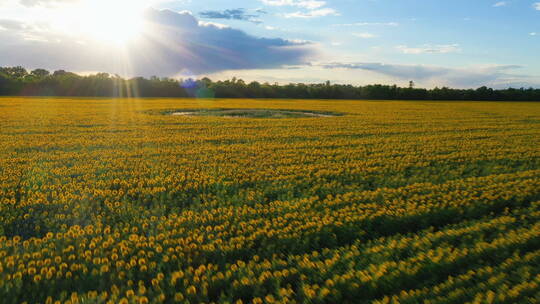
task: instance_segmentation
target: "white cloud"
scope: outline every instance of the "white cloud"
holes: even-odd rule
[[[539,34],[535,32],[532,32],[528,34],[531,36],[536,36]]]
[[[286,13],[281,16],[288,18],[310,18],[330,16],[338,16],[339,14],[336,10],[332,8],[326,7],[327,3],[326,1],[314,0],[260,0],[265,4],[271,6],[287,6],[303,8],[305,11],[299,11],[290,13]]]
[[[283,15],[287,18],[311,18],[329,16],[339,16],[339,13],[335,10],[331,8],[321,8],[323,9],[309,10],[311,11],[301,12],[297,12],[285,14]]]
[[[399,23],[395,22],[356,22],[358,23],[339,24],[335,24],[331,26],[334,26],[339,27],[343,26],[344,27],[363,26],[391,26],[396,27],[394,26],[399,26]]]
[[[18,21],[7,19],[0,19],[0,28],[7,30],[15,31],[22,30],[28,27],[28,25]]]
[[[41,6],[54,6],[69,3],[74,3],[82,1],[80,0],[20,0],[19,3],[24,6],[30,7]]]
[[[376,37],[377,36],[371,33],[366,33],[366,32],[364,33],[353,33],[353,36],[360,38],[367,39]]]
[[[540,2],[537,2],[533,4],[533,5],[536,10],[540,10]]]
[[[496,2],[494,5],[493,3],[493,7],[500,7],[507,6],[508,2],[504,1],[498,1],[500,2]]]
[[[314,10],[315,9],[320,8],[326,5],[326,1],[310,0],[262,0],[263,3],[267,5],[274,6],[293,6],[305,8],[310,10]]]
[[[225,29],[230,28],[230,26],[223,24],[215,22],[207,21],[203,21],[199,20],[198,22],[199,26],[205,27],[212,26],[221,29]]]
[[[437,45],[426,44],[419,47],[410,47],[403,45],[395,47],[400,51],[405,54],[437,54],[456,53],[461,51],[459,44]]]

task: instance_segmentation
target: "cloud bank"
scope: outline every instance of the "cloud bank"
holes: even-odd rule
[[[52,69],[62,68],[74,71],[105,71],[129,76],[136,75],[148,76],[153,75],[165,75],[170,76],[189,73],[196,75],[226,70],[278,68],[282,66],[304,64],[314,51],[310,43],[291,41],[279,38],[261,38],[249,35],[242,31],[209,23],[200,22],[191,13],[149,9],[144,16],[145,30],[142,36],[124,49],[115,49],[107,45],[98,46],[95,42],[86,41],[82,38],[65,36],[11,20],[1,20],[0,27],[11,29],[7,31],[0,31],[0,66],[13,65],[21,65],[34,68],[41,67]]]
[[[538,79],[533,79],[526,75],[515,74],[511,71],[522,69],[522,66],[514,65],[501,65],[452,68],[436,66],[418,65],[385,64],[383,63],[343,63],[335,62],[322,64],[320,66],[325,69],[363,70],[401,80],[413,80],[429,86],[434,85],[448,85],[453,87],[466,88],[475,88],[481,86],[487,85],[495,87],[506,87],[510,86],[519,87],[538,86]]]

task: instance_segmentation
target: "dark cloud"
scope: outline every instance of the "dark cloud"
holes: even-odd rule
[[[538,85],[531,76],[511,73],[513,71],[523,67],[516,65],[501,65],[459,68],[452,68],[435,66],[415,65],[407,65],[376,63],[338,63],[333,63],[321,64],[322,67],[328,69],[338,69],[361,70],[369,71],[396,78],[403,80],[412,80],[428,83],[443,84],[458,87],[476,87],[486,85],[497,87],[506,87],[510,85],[519,83],[525,86],[533,85]]]
[[[313,50],[310,44],[290,41],[279,38],[261,38],[249,35],[242,31],[217,25],[200,23],[191,13],[151,9],[145,13],[145,31],[142,37],[129,45],[125,51],[116,50],[105,45],[99,46],[94,42],[83,40],[86,38],[75,39],[41,31],[32,32],[28,31],[20,34],[10,31],[0,31],[0,55],[0,66],[13,65],[22,65],[30,68],[41,67],[52,69],[67,69],[75,71],[103,71],[125,75],[138,75],[145,76],[156,75],[171,76],[180,73],[191,73],[195,75],[227,70],[246,69],[263,69],[304,64]]]
[[[311,51],[310,46],[305,43],[299,43],[277,38],[260,38],[249,35],[242,31],[226,27],[210,24],[200,24],[190,13],[178,13],[166,10],[160,11],[152,10],[147,13],[147,20],[152,23],[150,32],[162,41],[149,41],[148,45],[160,53],[159,57],[168,61],[181,63],[188,69],[196,73],[205,73],[225,70],[244,69],[274,68],[286,65],[292,65],[304,62]]]
[[[210,10],[201,12],[199,15],[204,18],[213,19],[220,19],[235,20],[252,22],[258,24],[262,22],[258,19],[261,16],[257,14],[248,14],[242,7],[237,9],[229,9],[222,11],[214,11]]]

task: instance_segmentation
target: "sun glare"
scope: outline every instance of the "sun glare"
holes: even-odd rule
[[[75,35],[79,35],[84,39],[90,39],[111,45],[117,45],[121,46],[135,39],[142,33],[144,22],[143,13],[146,7],[144,1],[130,0],[84,0],[76,4],[63,10],[61,18],[57,19],[60,29],[65,32]]]

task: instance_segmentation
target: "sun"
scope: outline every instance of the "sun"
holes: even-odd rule
[[[88,34],[92,38],[101,40],[105,42],[122,44],[128,42],[136,37],[141,32],[143,19],[142,16],[142,10],[138,7],[134,7],[126,1],[94,1],[89,2],[81,8],[84,10],[81,22],[83,33]]]
[[[144,30],[144,17],[143,15],[149,1],[135,0],[81,0],[74,5],[66,8],[62,11],[58,24],[63,31],[79,37],[83,40],[88,40],[88,39],[110,45],[122,46],[138,38]]]

